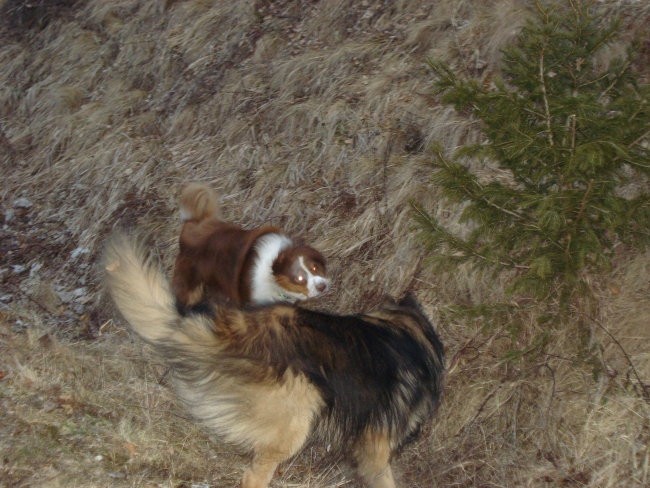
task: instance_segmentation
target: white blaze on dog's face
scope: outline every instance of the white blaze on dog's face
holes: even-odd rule
[[[281,252],[273,265],[273,274],[276,282],[287,296],[296,300],[316,297],[326,292],[329,288],[329,280],[326,276],[325,259],[319,252],[308,246],[299,246],[286,249]]]
[[[295,281],[300,284],[304,285],[307,297],[312,298],[325,293],[329,287],[329,281],[325,276],[324,264],[304,255],[298,255],[292,267],[292,271],[295,270],[295,273],[292,272],[292,276],[295,276]]]
[[[251,279],[251,302],[257,305],[281,302],[293,302],[319,296],[328,290],[330,281],[326,275],[325,259],[321,253],[309,246],[303,245],[296,245],[293,240],[282,234],[271,233],[263,236],[258,240],[255,246],[257,257],[252,268]]]

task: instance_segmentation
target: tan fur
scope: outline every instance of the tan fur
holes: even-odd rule
[[[176,315],[175,307],[168,284],[158,269],[152,266],[147,266],[147,262],[139,249],[132,246],[126,236],[117,233],[107,244],[104,257],[104,268],[108,272],[110,289],[114,299],[127,321],[139,323],[143,325],[140,330],[144,338],[149,341],[155,341],[167,337],[171,331],[159,324],[173,321]]]
[[[353,453],[358,465],[357,470],[362,479],[372,488],[394,488],[395,486],[391,468],[389,462],[393,448],[390,444],[389,436],[384,432],[366,432],[365,436],[361,440]]]

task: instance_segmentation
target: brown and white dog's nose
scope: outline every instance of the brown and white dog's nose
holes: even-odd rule
[[[320,293],[322,293],[327,290],[327,283],[323,281],[316,283],[316,290]]]

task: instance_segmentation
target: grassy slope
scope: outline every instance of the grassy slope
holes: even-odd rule
[[[0,486],[192,486],[235,486],[246,460],[191,426],[159,380],[163,368],[129,340],[100,297],[94,265],[102,240],[114,226],[137,225],[152,231],[165,265],[172,261],[178,228],[175,196],[182,181],[197,179],[211,182],[221,193],[225,216],[248,225],[272,222],[308,239],[328,256],[337,286],[332,296],[315,305],[345,312],[371,308],[385,295],[415,289],[434,318],[449,301],[497,295],[500,288],[471,273],[442,279],[427,272],[409,222],[407,203],[413,197],[437,209],[436,190],[429,188],[426,145],[437,140],[450,149],[477,137],[471,124],[427,96],[431,75],[423,65],[427,55],[446,59],[463,71],[488,78],[497,68],[499,50],[522,25],[528,3],[522,0],[440,2],[282,1],[89,1],[30,2],[31,10],[15,10],[26,2],[6,0],[0,46],[0,158],[3,176],[0,197],[5,224],[0,233],[3,307],[0,311],[0,406],[6,413],[0,425]],[[403,486],[643,486],[649,482],[649,407],[634,394],[631,367],[617,345],[601,332],[595,335],[611,373],[594,382],[589,371],[574,367],[561,348],[571,337],[555,337],[555,354],[539,364],[507,364],[500,360],[505,338],[479,332],[479,324],[446,324],[441,330],[451,363],[446,400],[431,432],[399,457],[395,466]],[[615,335],[644,379],[650,378],[650,258],[646,255],[624,260],[615,278],[603,286],[603,323]],[[337,466],[331,468],[315,447],[284,468],[274,485],[306,487],[355,486]],[[646,27],[650,9],[641,2],[609,2],[624,15],[631,32]],[[31,200],[28,210],[14,206],[20,196]],[[64,293],[82,289],[75,298]]]

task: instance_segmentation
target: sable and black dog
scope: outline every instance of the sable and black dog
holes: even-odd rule
[[[372,488],[391,488],[395,486],[390,465],[391,456],[418,432],[420,427],[432,417],[441,396],[443,368],[443,347],[432,326],[412,298],[365,315],[340,316],[306,310],[292,305],[279,304],[243,311],[232,307],[216,306],[213,315],[179,315],[168,281],[136,240],[117,233],[107,244],[104,257],[108,288],[117,306],[137,335],[152,346],[169,366],[175,391],[194,418],[212,432],[253,452],[252,463],[243,476],[242,487],[247,488],[267,487],[279,463],[298,453],[308,440],[320,440],[329,444],[336,453],[350,456],[360,477]]]

